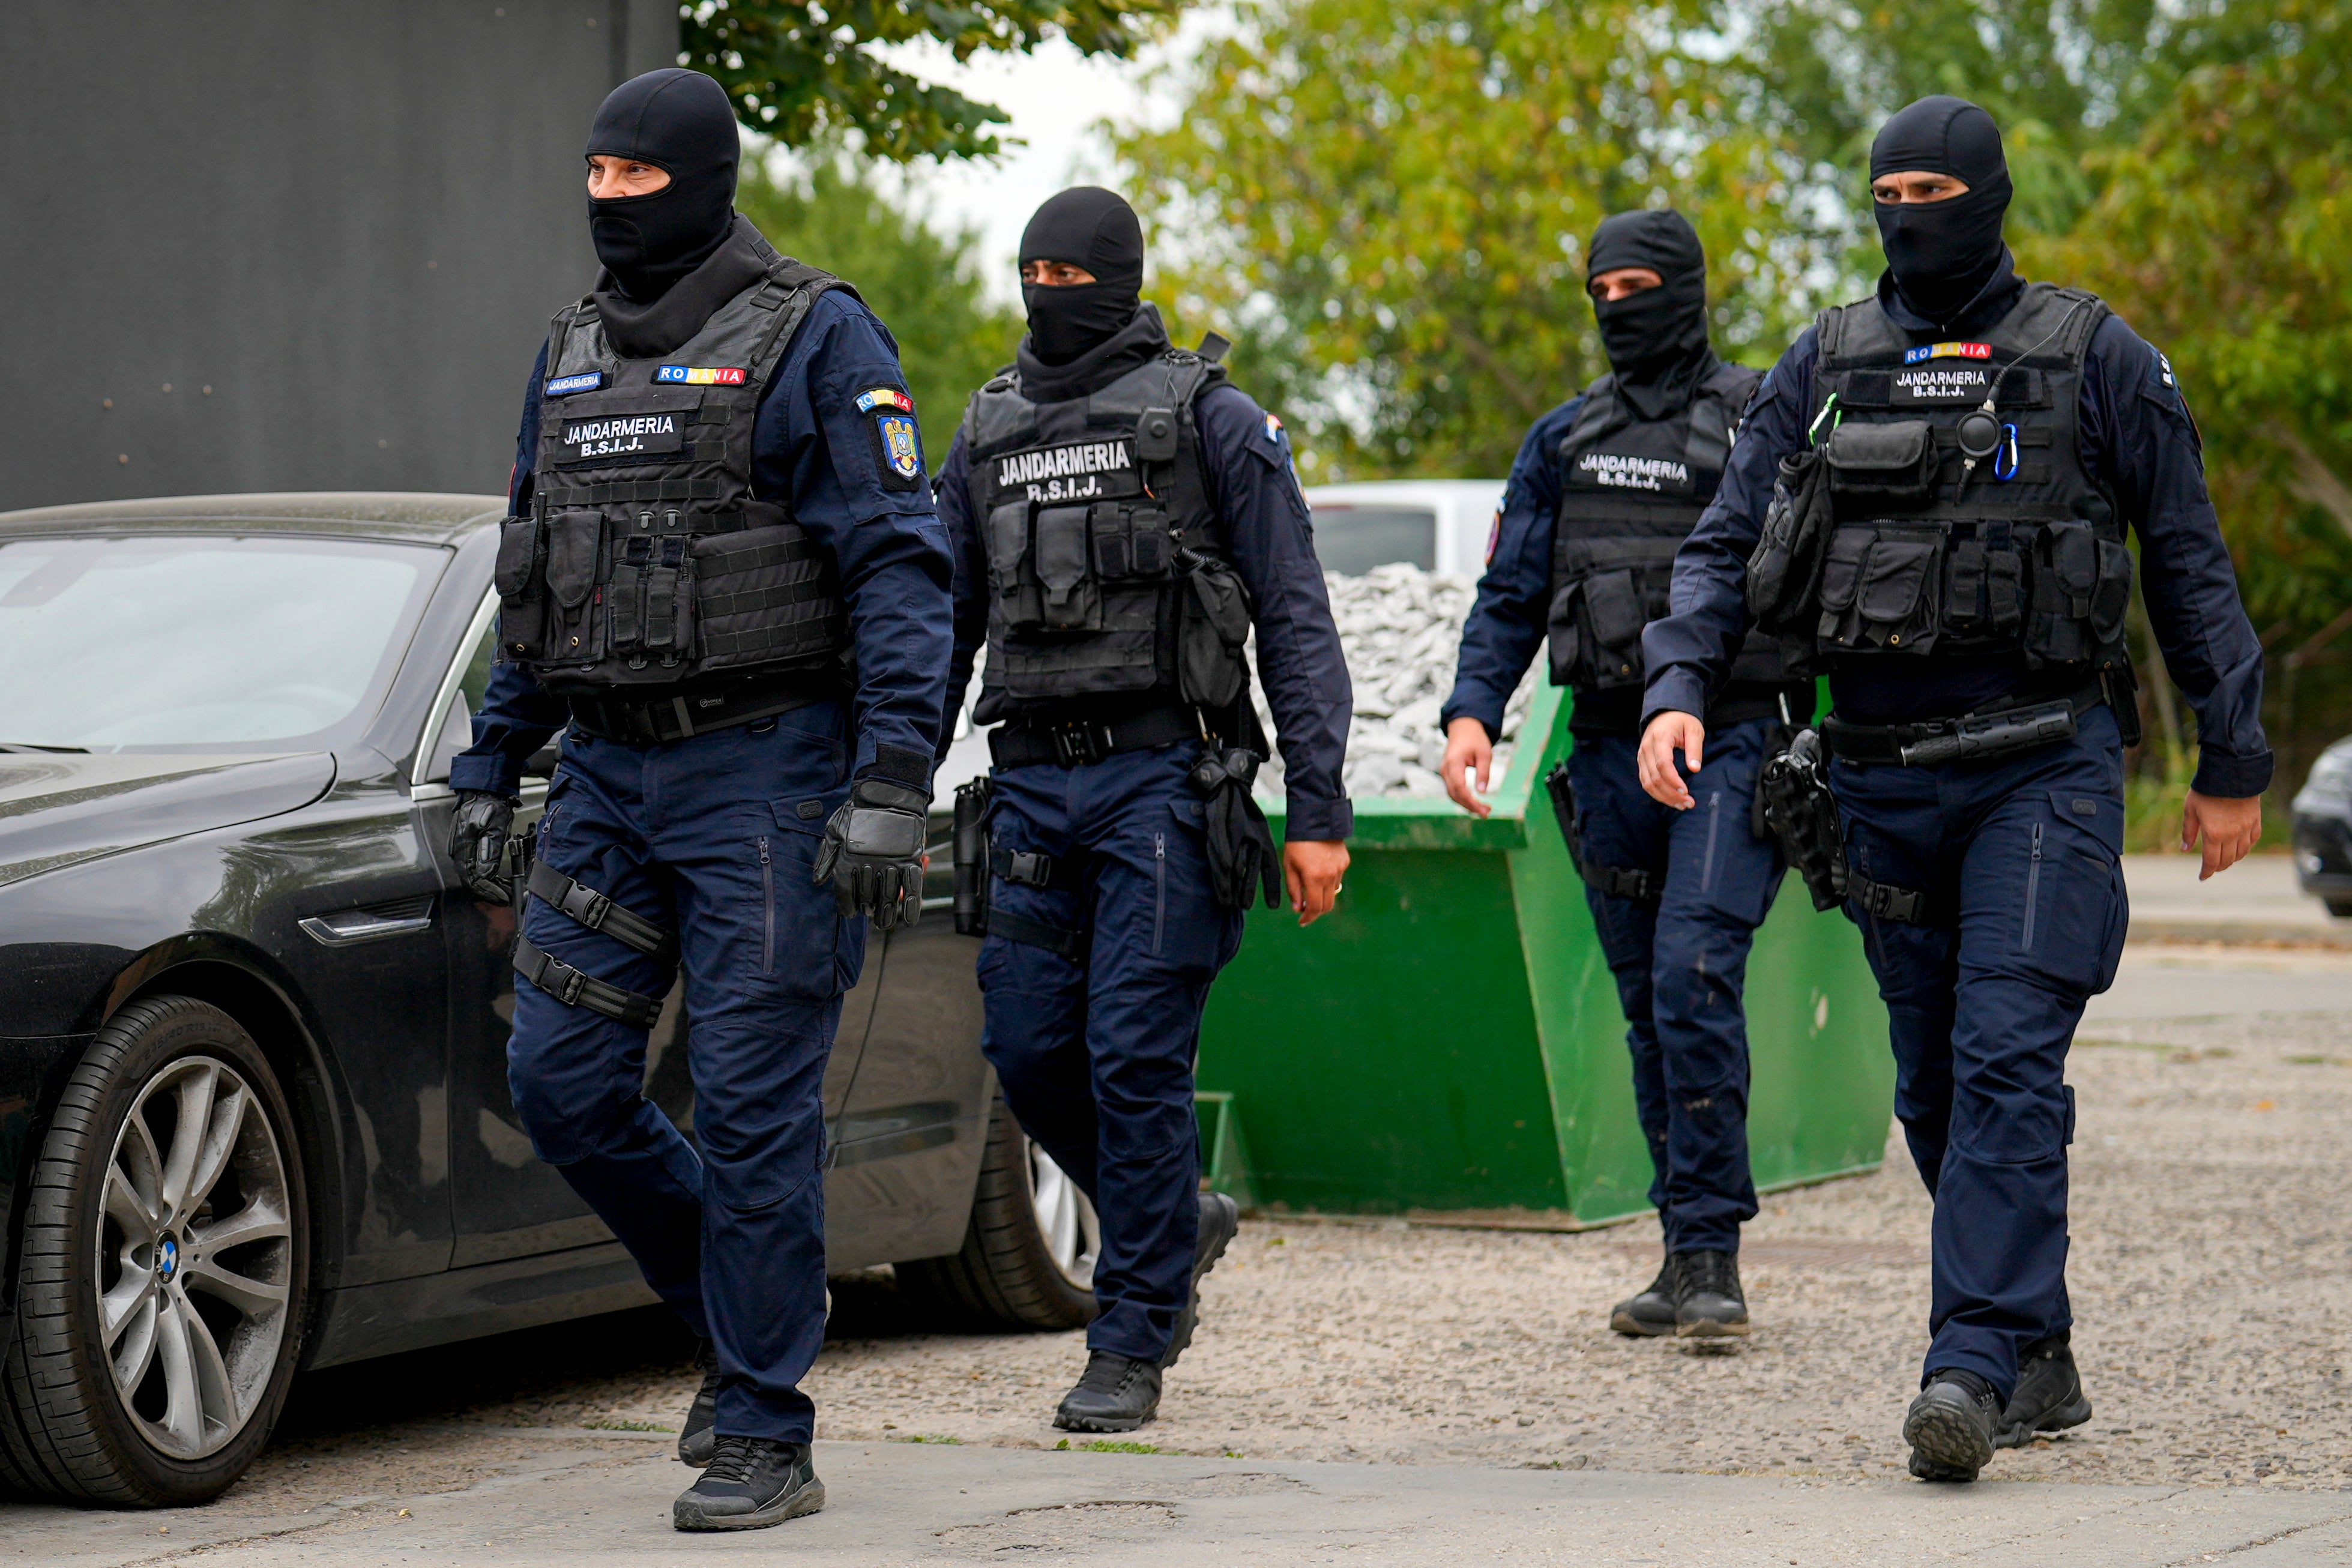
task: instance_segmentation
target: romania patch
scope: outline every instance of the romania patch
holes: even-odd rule
[[[740,385],[746,383],[747,372],[744,367],[694,367],[679,364],[667,364],[656,367],[654,382],[696,384]]]
[[[886,406],[910,414],[915,410],[911,398],[904,392],[894,387],[884,386],[871,389],[857,395],[855,406],[861,412],[871,412],[877,408]]]
[[[1992,352],[1990,344],[1982,342],[1946,342],[1915,347],[1906,351],[1903,361],[1906,364],[1915,364],[1935,359],[1954,358],[1989,360]]]
[[[600,389],[604,384],[604,373],[599,369],[550,379],[544,384],[543,395],[550,397],[560,397],[577,393]]]

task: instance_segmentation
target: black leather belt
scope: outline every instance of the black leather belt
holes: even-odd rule
[[[2074,736],[2081,715],[2108,701],[2105,687],[2095,679],[2068,696],[2053,699],[2011,699],[1953,718],[1882,726],[1850,723],[1831,713],[1820,724],[1822,741],[1833,755],[1845,762],[1915,766],[1986,760],[2063,742]]]
[[[1094,763],[1119,752],[1155,748],[1202,737],[1200,717],[1189,707],[1168,705],[1110,720],[1074,720],[1063,721],[1010,721],[991,731],[990,743],[994,766],[1006,769],[1049,763],[1066,768]]]
[[[842,695],[840,677],[828,669],[738,689],[681,692],[657,698],[568,697],[573,724],[592,737],[633,745],[665,743],[748,723]]]

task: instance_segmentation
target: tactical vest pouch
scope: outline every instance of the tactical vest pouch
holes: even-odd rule
[[[1033,560],[1035,577],[1041,585],[1042,625],[1056,630],[1094,630],[1102,627],[1101,604],[1091,565],[1087,507],[1044,507],[1037,513],[1034,526]]]
[[[1238,572],[1227,562],[1184,550],[1179,558],[1186,572],[1179,609],[1178,670],[1180,693],[1186,701],[1206,708],[1223,709],[1240,698],[1246,680],[1245,647],[1253,619],[1250,595]]]
[[[2072,663],[2090,660],[2101,647],[2119,639],[2129,600],[2133,561],[2122,542],[2100,539],[2087,522],[2063,522],[2045,526],[2037,543],[2032,595],[2032,623],[2027,631],[2026,652],[2039,663]]]
[[[1749,558],[1746,591],[1750,615],[1764,632],[1778,634],[1810,629],[1817,616],[1822,570],[1832,523],[1825,466],[1818,448],[1782,458],[1757,547]]]
[[[716,670],[814,657],[832,648],[845,630],[835,609],[826,560],[817,545],[797,524],[782,523],[697,539],[689,563],[692,614],[698,624],[701,668]]]
[[[2012,642],[2023,622],[2023,559],[2006,523],[1979,524],[1975,536],[1955,539],[1948,548],[1945,565],[1944,630],[1955,638],[1979,638]]]
[[[547,604],[539,581],[544,537],[544,526],[537,517],[509,517],[502,522],[493,581],[500,596],[499,637],[501,654],[508,658],[531,658],[541,655]]]
[[[594,593],[603,554],[604,520],[600,510],[571,509],[551,512],[546,521],[546,559],[544,575],[550,599],[542,658],[551,663],[593,662],[604,655],[604,625]]]
[[[1896,508],[1925,506],[1932,498],[1940,460],[1934,427],[1924,419],[1886,423],[1847,423],[1833,431],[1822,447],[1832,491],[1845,502]]]
[[[1839,529],[1832,541],[1822,574],[1818,637],[1840,650],[1926,653],[1934,646],[1938,629],[1937,595],[1930,590],[1940,585],[1941,531],[1869,524]]]
[[[1000,504],[990,514],[987,526],[992,587],[999,602],[999,615],[1008,630],[1018,632],[1033,631],[1045,625],[1042,589],[1030,568],[1030,538],[1031,503],[1024,498]]]
[[[1107,580],[1165,578],[1168,572],[1171,552],[1169,517],[1164,509],[1099,501],[1091,508],[1090,521],[1097,575]]]

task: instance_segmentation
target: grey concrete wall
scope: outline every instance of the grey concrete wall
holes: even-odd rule
[[[676,61],[677,8],[666,0],[20,0],[0,11],[0,151],[10,177],[0,255],[0,508],[178,493],[307,489],[499,490],[508,475],[521,392],[548,317],[592,280],[580,152],[596,104],[618,79]]]

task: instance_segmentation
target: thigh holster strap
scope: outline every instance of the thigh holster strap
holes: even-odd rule
[[[1864,914],[1904,925],[1937,926],[1954,923],[1927,893],[1871,881],[1848,868],[1845,879],[1845,891]]]
[[[1077,891],[1083,880],[1076,863],[1066,858],[1059,858],[1034,852],[992,849],[990,858],[991,871],[997,877],[1017,885],[1059,891]]]
[[[1057,927],[992,907],[987,913],[987,933],[1044,949],[1069,961],[1076,962],[1083,952],[1086,942],[1085,933]]]
[[[662,1001],[595,978],[542,951],[526,937],[517,936],[513,967],[520,977],[567,1005],[583,1007],[625,1025],[649,1029],[660,1016]]]
[[[674,965],[678,956],[674,935],[618,905],[607,896],[555,869],[543,859],[533,863],[528,880],[528,892],[583,927],[600,931],[667,965]]]
[[[1583,867],[1583,879],[1588,885],[1607,896],[1629,900],[1641,905],[1654,905],[1660,901],[1663,892],[1662,879],[1646,870],[1590,865]]]

